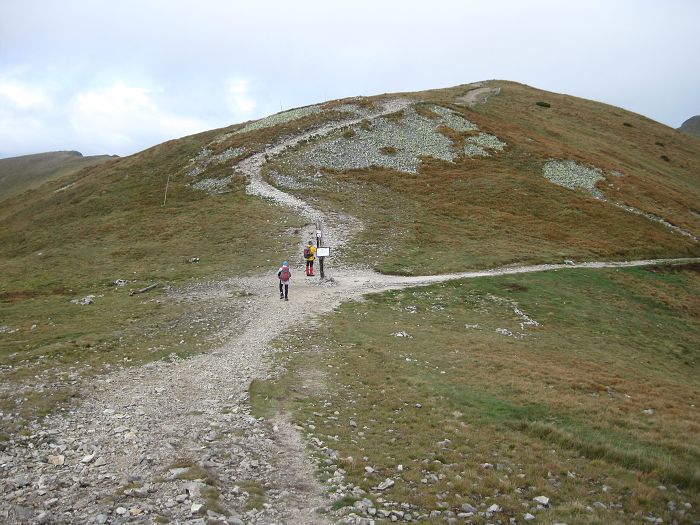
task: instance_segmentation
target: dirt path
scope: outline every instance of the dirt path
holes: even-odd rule
[[[337,269],[331,259],[327,267],[331,279],[304,278],[302,267],[294,267],[289,302],[279,300],[275,275],[232,279],[179,291],[179,300],[191,301],[194,309],[205,303],[230,304],[239,290],[247,291],[243,312],[226,330],[231,337],[221,346],[191,359],[152,363],[88,381],[83,388],[83,401],[67,414],[49,416],[40,430],[0,452],[0,462],[7,479],[3,483],[0,523],[156,523],[159,515],[180,523],[258,523],[323,524],[330,520],[319,511],[330,506],[325,487],[316,479],[301,436],[290,422],[282,418],[271,421],[251,417],[248,392],[251,381],[275,375],[272,342],[280,335],[314,320],[343,302],[360,298],[365,294],[456,279],[560,269],[618,267],[655,264],[666,261],[601,262],[564,265],[541,265],[422,277],[385,276],[364,269]],[[266,184],[259,175],[266,155],[274,155],[304,139],[305,135],[286,140],[241,163],[240,168],[250,177],[250,192],[294,208],[311,221],[323,220],[330,245],[341,246],[362,224],[343,215],[328,215]],[[403,101],[383,107],[384,112],[396,111]],[[329,133],[342,123],[315,131]],[[306,228],[299,244],[312,237]]]
[[[499,87],[483,87],[481,83],[473,84],[473,88],[469,90],[466,94],[458,98],[459,103],[463,104],[469,107],[472,107],[480,103],[485,103],[491,95],[497,95],[501,92]]]

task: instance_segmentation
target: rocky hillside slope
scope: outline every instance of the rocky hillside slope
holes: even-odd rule
[[[698,254],[697,236],[700,231],[700,148],[697,141],[639,115],[599,103],[546,92],[510,82],[494,81],[439,90],[334,101],[280,113],[261,120],[173,141],[50,183],[28,198],[10,200],[0,215],[3,224],[1,257],[22,258],[39,251],[49,251],[87,236],[120,263],[129,265],[134,255],[113,248],[125,229],[140,246],[138,257],[148,258],[171,243],[179,222],[207,210],[206,220],[195,221],[205,234],[193,240],[202,254],[212,251],[222,238],[214,232],[228,219],[229,209],[238,198],[253,204],[245,195],[246,175],[239,164],[281,138],[305,134],[305,139],[271,155],[262,172],[265,180],[295,195],[303,196],[325,209],[345,212],[365,222],[347,256],[389,273],[435,273],[517,262],[559,262],[563,259],[684,257]],[[48,234],[24,240],[20,232],[37,230],[39,226]],[[160,213],[169,208],[166,222]],[[333,132],[321,131],[331,124]]]
[[[678,261],[677,257],[698,255],[698,147],[694,139],[624,110],[501,81],[438,90],[332,101],[165,143],[133,156],[86,169],[6,200],[0,211],[1,322],[0,331],[0,519],[10,523],[122,523],[126,522],[321,523],[342,515],[351,522],[467,519],[584,522],[600,512],[606,523],[687,519],[698,501],[690,493],[699,478],[684,458],[696,457],[695,444],[676,437],[694,434],[689,405],[697,404],[695,259]],[[317,223],[333,253],[326,266],[332,279],[301,278],[300,246],[315,235]],[[292,420],[259,418],[251,406],[250,391],[260,404],[289,400]],[[289,301],[279,301],[274,274],[282,259],[291,261],[295,275]],[[655,266],[644,274],[622,270],[653,261],[624,261],[659,256],[688,264],[675,272]],[[262,384],[297,368],[293,354],[303,362],[286,390]],[[551,271],[548,283],[518,283],[516,273]],[[409,419],[410,431],[395,433],[408,404],[426,416]],[[468,279],[510,276],[478,293]],[[501,420],[475,425],[472,412],[481,406]],[[361,298],[387,289],[400,292],[378,298],[369,315]],[[673,509],[658,486],[674,482]],[[378,356],[401,374],[389,374],[383,363],[362,369]],[[660,412],[658,426],[638,420]],[[314,466],[305,453],[307,445],[318,453]],[[412,442],[405,450],[393,444],[404,436]],[[582,271],[602,267],[615,268],[601,275]],[[623,404],[613,413],[606,402],[613,398]],[[591,447],[591,432],[608,438]],[[567,449],[559,460],[542,452]],[[458,278],[451,292],[438,283]],[[605,434],[588,424],[603,419]],[[495,461],[498,443],[508,459]],[[525,268],[524,261],[556,263]],[[645,439],[635,444],[623,430]],[[402,289],[434,284],[428,291]],[[382,376],[366,384],[370,371]]]

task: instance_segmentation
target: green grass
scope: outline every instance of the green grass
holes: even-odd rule
[[[0,431],[9,434],[67,401],[76,393],[73,382],[81,376],[175,355],[182,357],[206,350],[205,336],[217,328],[191,328],[193,314],[188,304],[170,299],[166,291],[202,280],[263,272],[294,251],[297,239],[287,233],[303,223],[297,216],[244,193],[244,180],[234,179],[229,193],[214,197],[187,187],[189,160],[221,130],[166,143],[131,157],[111,161],[101,166],[88,168],[4,201],[0,214],[0,268],[4,277],[0,286],[0,327],[0,374],[8,389],[0,402],[0,409],[7,417],[0,421]],[[70,303],[89,294],[97,295],[94,304],[81,306]],[[155,282],[159,287],[147,293],[130,296],[129,292]],[[223,165],[210,168],[222,175],[230,174],[230,167]],[[167,203],[162,205],[167,175],[171,175]],[[115,279],[127,279],[129,284],[122,288],[114,286]],[[58,385],[48,393],[41,389],[41,383]],[[235,314],[237,297],[233,297],[229,313]],[[56,193],[56,189],[72,184],[68,189]],[[199,263],[188,262],[191,257],[199,257]]]
[[[637,513],[690,524],[692,512],[671,515],[666,506],[668,499],[700,505],[700,426],[695,412],[700,401],[700,274],[697,264],[683,267],[612,270],[573,270],[469,280],[369,296],[364,302],[347,304],[323,319],[323,329],[307,331],[279,339],[280,359],[289,372],[273,382],[256,382],[251,390],[256,414],[289,410],[295,422],[336,450],[350,481],[368,491],[389,476],[397,483],[382,495],[388,500],[409,503],[422,510],[439,509],[441,502],[456,511],[465,500],[483,510],[494,502],[504,507],[505,516],[519,517],[528,510],[520,504],[542,494],[552,498],[552,509],[536,515],[545,521],[627,523]],[[622,506],[623,512],[592,513],[585,508],[597,502]],[[539,323],[522,328],[514,306]],[[502,335],[497,328],[524,335],[519,338]],[[393,337],[399,330],[407,332],[412,338]],[[368,476],[363,467],[370,466],[376,471]]]
[[[248,494],[248,498],[246,502],[246,510],[261,509],[263,505],[267,500],[264,486],[259,481],[243,481],[238,484],[243,491]]]

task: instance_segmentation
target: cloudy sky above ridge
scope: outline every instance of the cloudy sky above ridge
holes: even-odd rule
[[[0,0],[0,158],[46,151],[79,149],[84,155],[103,154],[128,155],[169,139],[261,117],[286,109],[344,97],[439,88],[493,78],[518,81],[539,88],[609,103],[647,116],[674,128],[700,111],[700,40],[697,33],[700,1],[692,0],[406,0],[315,0],[240,2],[232,0],[123,0],[116,2],[93,0]]]

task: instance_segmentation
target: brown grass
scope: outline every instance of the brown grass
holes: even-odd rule
[[[551,184],[542,175],[543,164],[550,158],[567,159],[601,168],[608,178],[598,185],[609,199],[630,205],[699,234],[700,218],[691,212],[699,201],[700,148],[697,141],[643,117],[604,104],[546,92],[509,82],[490,82],[502,89],[500,94],[489,97],[489,102],[468,109],[456,103],[466,90],[462,87],[403,95],[417,101],[416,111],[429,118],[437,117],[428,104],[433,103],[450,108],[507,143],[507,149],[488,158],[460,159],[453,163],[425,158],[417,175],[376,168],[336,173],[324,170],[327,185],[302,193],[320,198],[329,209],[339,209],[361,218],[367,225],[349,255],[389,273],[431,273],[511,263],[601,259],[627,259],[700,255],[700,245],[650,220],[596,200],[584,191],[574,191]],[[441,128],[459,151],[467,134]],[[666,163],[658,159],[658,142],[676,163]],[[542,99],[551,102],[551,108],[542,108],[535,104]],[[629,120],[633,128],[621,125]],[[284,172],[284,165],[274,167]]]

